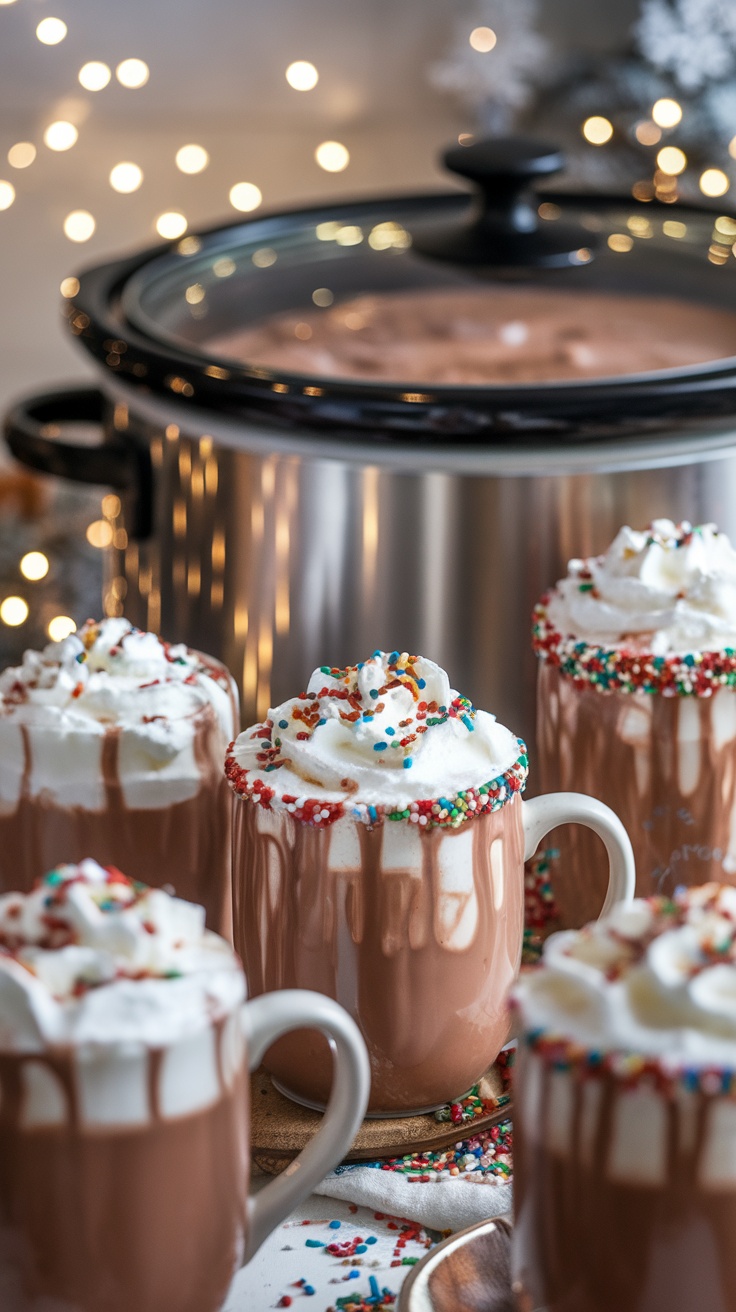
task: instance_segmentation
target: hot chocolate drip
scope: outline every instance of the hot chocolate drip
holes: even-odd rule
[[[702,884],[709,881],[736,882],[736,691],[720,688],[709,697],[662,696],[598,690],[591,685],[578,686],[550,663],[541,662],[538,677],[538,744],[541,791],[572,790],[588,793],[609,805],[624,823],[633,844],[637,873],[636,895],[671,894],[678,885]],[[566,825],[547,840],[561,852],[554,883],[562,926],[580,926],[600,913],[607,887],[607,862],[603,845],[589,829]]]
[[[445,1102],[474,1084],[506,1041],[509,1024],[505,996],[518,970],[523,917],[521,800],[515,797],[497,812],[482,815],[457,830],[423,829],[406,821],[379,823],[372,827],[346,818],[322,829],[300,823],[285,811],[271,812],[242,800],[236,805],[234,827],[235,862],[234,933],[253,995],[290,987],[310,988],[337,999],[356,1020],[367,1043],[372,1067],[371,1111],[415,1110]],[[331,1060],[325,1039],[313,1032],[296,1032],[271,1048],[265,1064],[284,1086],[305,1099],[326,1102],[331,1080]],[[353,862],[345,857],[345,842],[351,843]],[[448,867],[453,852],[463,860]]]
[[[71,1049],[30,1056],[0,1054],[0,1305],[4,1312],[37,1312],[48,1305],[69,1312],[218,1312],[242,1255],[246,1217],[248,1145],[246,1135],[248,1085],[242,1067],[227,1084],[221,1078],[218,1098],[202,1110],[166,1120],[160,1109],[162,1051],[148,1053],[149,1116],[144,1125],[85,1125],[80,1104],[79,1076]],[[31,1063],[47,1068],[62,1091],[67,1114],[60,1125],[26,1126],[28,1103],[24,1068]]]
[[[229,935],[231,922],[229,856],[227,838],[231,821],[231,795],[219,765],[222,737],[213,707],[206,706],[194,724],[194,747],[201,783],[195,795],[185,800],[150,808],[127,806],[119,769],[120,726],[108,726],[103,739],[101,763],[105,806],[98,810],[73,805],[64,806],[44,792],[33,794],[29,791],[34,759],[27,725],[20,725],[24,749],[24,767],[19,801],[14,811],[0,811],[0,892],[30,890],[35,881],[60,862],[77,862],[90,856],[101,864],[118,866],[132,878],[156,887],[170,882],[179,897],[205,906],[208,927]]]
[[[515,1120],[515,1235],[519,1308],[561,1312],[661,1312],[732,1312],[736,1305],[736,1254],[732,1240],[736,1223],[736,1196],[731,1188],[709,1186],[705,1169],[713,1118],[720,1099],[698,1091],[682,1096],[658,1094],[666,1120],[660,1177],[638,1178],[636,1168],[622,1170],[616,1144],[623,1133],[631,1090],[611,1073],[600,1074],[597,1104],[591,1104],[589,1076],[570,1075],[571,1103],[569,1143],[554,1151],[561,1132],[551,1122],[561,1105],[554,1098],[552,1066],[544,1065],[539,1100],[532,1109],[523,1095],[529,1078],[526,1054],[517,1077],[522,1093]]]

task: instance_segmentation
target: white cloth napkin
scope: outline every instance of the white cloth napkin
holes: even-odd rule
[[[346,1164],[329,1174],[316,1189],[316,1193],[358,1204],[400,1218],[414,1221],[432,1229],[457,1231],[475,1223],[510,1212],[512,1200],[512,1183],[497,1181],[497,1177],[467,1175],[458,1177],[443,1177],[425,1182],[408,1180],[404,1174],[356,1164]]]

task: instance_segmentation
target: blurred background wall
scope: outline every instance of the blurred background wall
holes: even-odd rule
[[[477,109],[431,83],[431,68],[449,57],[479,22],[497,23],[498,49],[474,59],[494,61],[499,83],[515,78],[528,58],[524,38],[533,27],[549,44],[533,54],[537,79],[579,57],[605,60],[625,49],[638,0],[544,0],[536,7],[525,0],[480,4],[443,0],[0,0],[0,179],[14,188],[14,200],[0,212],[0,407],[23,389],[85,375],[86,363],[61,330],[59,283],[79,266],[157,241],[156,218],[169,210],[183,215],[190,229],[237,217],[228,195],[236,182],[249,182],[259,189],[264,209],[317,198],[437,184],[441,175],[435,163],[440,146],[476,126]],[[314,150],[324,141],[338,141],[350,152],[347,167],[331,174],[317,163]],[[136,191],[121,195],[109,184],[110,171],[119,163],[136,163],[144,177]],[[200,174],[183,174],[174,162],[179,147],[194,143],[206,149],[210,162]],[[312,62],[320,79],[308,93],[293,89],[285,78],[287,67],[299,60]],[[71,123],[79,135],[71,148],[55,151],[44,144],[44,131],[55,121]],[[108,84],[98,91],[84,90],[77,77],[89,61],[104,62],[113,73]],[[143,60],[150,72],[144,86],[122,87],[114,69],[127,59]],[[64,234],[65,218],[79,209],[93,216],[95,228],[88,240],[75,242]],[[38,24],[53,16],[68,28],[62,40],[47,45],[35,35]],[[27,142],[37,149],[33,163],[19,169],[8,161],[8,150]],[[502,62],[515,40],[516,66]],[[0,206],[11,195],[0,186]]]

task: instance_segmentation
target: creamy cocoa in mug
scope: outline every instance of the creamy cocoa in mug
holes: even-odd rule
[[[518,970],[523,938],[524,860],[552,825],[577,820],[603,834],[611,857],[611,899],[632,895],[633,865],[626,835],[605,806],[574,794],[521,800],[528,769],[525,745],[512,732],[451,687],[447,674],[432,661],[406,653],[378,651],[356,666],[315,670],[304,692],[270,711],[266,721],[242,732],[227,758],[227,773],[235,794],[233,875],[234,938],[254,995],[285,987],[307,987],[337,999],[355,1019],[368,1045],[372,1071],[371,1112],[416,1112],[448,1101],[476,1083],[508,1038],[507,992]],[[267,1065],[283,1089],[306,1102],[322,1103],[329,1080],[330,1056],[318,1035],[292,1035],[268,1054]]]
[[[624,527],[603,556],[570,561],[567,574],[537,605],[534,620],[534,645],[539,658],[537,744],[543,789],[581,789],[609,805],[621,819],[635,848],[638,894],[671,893],[677,886],[736,879],[736,551],[715,526],[656,520],[643,532]],[[606,887],[606,864],[600,843],[578,827],[553,836],[560,858],[556,888],[564,925],[578,925],[599,913]]]
[[[172,885],[179,895],[206,906],[208,925],[219,931],[230,927],[230,797],[221,775],[222,755],[238,726],[238,699],[234,681],[221,663],[134,627],[125,619],[111,618],[98,623],[90,621],[74,634],[39,651],[26,651],[21,666],[5,669],[0,676],[0,890],[29,889],[55,862],[92,856],[152,885]]]
[[[524,974],[515,992],[521,1038],[515,1076],[515,1177],[514,1278],[519,1312],[735,1312],[736,1292],[736,888],[711,884],[619,907],[585,930],[560,933],[547,940],[541,966]]]
[[[363,1116],[368,1094],[368,1062],[356,1027],[333,1001],[294,990],[246,1003],[244,974],[232,947],[205,927],[204,909],[132,880],[116,869],[86,860],[52,870],[31,892],[0,895],[0,1309],[11,1312],[219,1312],[235,1272],[282,1219],[344,1155]],[[318,1135],[284,1177],[249,1199],[249,1068],[258,1064],[264,1049],[287,1030],[310,1023],[331,1039],[336,1060],[333,1096]]]

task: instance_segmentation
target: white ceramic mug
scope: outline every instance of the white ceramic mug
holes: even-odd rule
[[[287,991],[245,1003],[170,1046],[154,1050],[137,1043],[70,1045],[31,1053],[0,1051],[0,1306],[4,1312],[35,1312],[43,1303],[75,1312],[162,1312],[219,1312],[236,1269],[251,1258],[265,1238],[347,1151],[366,1110],[370,1068],[363,1042],[352,1019],[332,999],[303,991]],[[334,1059],[334,1076],[326,1116],[314,1138],[293,1163],[254,1198],[249,1198],[249,1070],[259,1065],[265,1050],[288,1031],[307,1026],[318,1029],[330,1043]]]
[[[322,828],[304,824],[286,811],[268,809],[236,795],[234,814],[234,940],[255,995],[287,987],[306,987],[336,998],[356,1020],[368,1047],[372,1071],[370,1113],[394,1115],[430,1110],[459,1096],[479,1080],[510,1036],[506,997],[520,966],[524,923],[524,864],[549,830],[566,823],[585,824],[603,839],[609,859],[609,886],[604,909],[633,897],[635,877],[631,842],[616,815],[599,801],[577,793],[559,793],[524,801],[511,791],[502,805],[453,827],[423,827],[406,819],[385,819],[369,826],[347,814]],[[330,1064],[324,1041],[312,1031],[290,1034],[269,1053],[266,1064],[285,1093],[310,1105],[324,1105],[329,1090]]]

